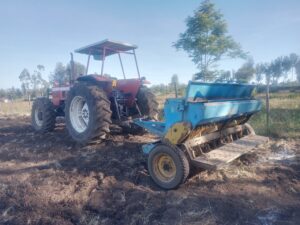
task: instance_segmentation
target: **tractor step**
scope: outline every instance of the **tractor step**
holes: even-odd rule
[[[257,146],[265,143],[268,142],[268,138],[266,137],[255,135],[249,135],[240,139],[228,144],[226,144],[218,148],[193,159],[192,162],[193,163],[198,166],[205,169],[216,169],[221,168],[227,164],[238,158],[242,155],[250,151]]]

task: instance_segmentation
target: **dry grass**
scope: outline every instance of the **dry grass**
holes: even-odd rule
[[[7,103],[1,102],[0,103],[0,115],[30,115],[31,105],[30,103],[26,101],[16,100],[17,101],[12,101]]]
[[[275,93],[270,95],[270,106],[271,110],[270,115],[270,136],[282,138],[290,137],[291,138],[300,138],[300,93]],[[19,101],[15,101],[6,103],[0,102],[0,115],[30,115],[31,106],[28,102],[17,100]],[[268,134],[266,126],[266,117],[265,102],[264,95],[259,95],[258,98],[261,98],[264,104],[263,109],[261,112],[253,116],[250,121],[251,124],[254,128],[257,134],[266,135]],[[163,117],[162,111],[164,103],[166,98],[174,98],[174,94],[165,95],[157,96],[161,113],[160,116],[162,120]]]

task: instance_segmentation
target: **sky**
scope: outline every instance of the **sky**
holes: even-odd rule
[[[57,62],[69,63],[70,59],[70,53],[79,48],[107,38],[114,40],[138,45],[137,54],[141,74],[147,78],[152,84],[169,83],[173,74],[178,74],[180,82],[186,83],[198,69],[185,52],[176,50],[172,45],[178,38],[178,34],[185,31],[185,19],[200,5],[201,1],[191,0],[112,0],[108,1],[102,0],[25,0],[2,0],[0,6],[0,88],[20,87],[19,74],[25,67],[32,73],[38,64],[46,66],[43,76],[46,80],[54,69]],[[223,14],[228,24],[229,33],[253,58],[255,62],[267,62],[281,55],[287,55],[293,52],[300,54],[300,0],[211,0]],[[123,78],[117,56],[112,56],[106,59],[105,72],[116,77]],[[137,76],[132,57],[123,55],[126,76],[132,78]],[[241,60],[228,60],[220,62],[219,69],[235,70],[244,62]],[[101,72],[101,63],[97,61],[92,61],[89,72]],[[86,55],[74,54],[74,60],[86,64]]]

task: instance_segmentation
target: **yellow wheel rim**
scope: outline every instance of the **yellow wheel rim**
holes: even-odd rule
[[[154,172],[157,178],[164,182],[167,182],[171,180],[175,177],[176,173],[176,167],[174,161],[170,155],[164,153],[160,153],[155,156],[152,163],[153,169]]]

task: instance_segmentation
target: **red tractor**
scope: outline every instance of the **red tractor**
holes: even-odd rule
[[[50,98],[39,98],[34,101],[32,108],[32,124],[36,131],[41,132],[48,132],[54,130],[57,116],[64,116],[66,125],[70,135],[75,141],[86,144],[104,139],[114,125],[119,127],[132,129],[135,125],[131,122],[133,118],[142,117],[146,117],[156,120],[158,116],[158,104],[154,95],[144,84],[148,83],[140,74],[135,53],[136,45],[127,44],[108,40],[105,40],[79,49],[74,52],[88,55],[86,70],[86,75],[75,78],[71,75],[69,85],[61,85],[52,88]],[[103,75],[105,59],[108,55],[118,54],[119,59],[124,79],[115,79]],[[126,78],[120,53],[133,55],[137,71],[138,78],[132,79],[126,79]],[[95,60],[102,60],[101,75],[88,75],[89,62],[92,55]],[[73,56],[71,62],[71,70],[74,70]]]

